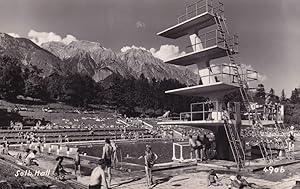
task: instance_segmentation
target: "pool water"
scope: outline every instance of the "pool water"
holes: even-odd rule
[[[152,151],[156,153],[158,156],[157,162],[155,163],[163,163],[170,162],[172,161],[173,151],[172,141],[147,142],[143,142],[140,141],[136,142],[129,142],[117,143],[118,147],[117,153],[117,157],[119,162],[125,162],[137,164],[142,165],[144,165],[144,159],[143,157],[145,153],[145,146],[147,145],[151,145],[152,149]],[[79,146],[79,149],[80,153],[85,153],[90,156],[101,157],[102,155],[102,151],[103,145],[102,145],[94,144],[96,145],[84,146]],[[183,150],[184,158],[189,158],[190,156],[190,148],[186,146]],[[179,158],[179,148],[177,148],[176,151],[176,157]]]

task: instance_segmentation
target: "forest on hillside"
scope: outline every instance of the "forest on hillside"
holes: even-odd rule
[[[5,56],[0,58],[0,98],[12,102],[16,101],[18,96],[29,97],[33,99],[37,99],[46,103],[56,101],[63,102],[73,106],[87,108],[92,104],[96,104],[107,105],[116,109],[121,113],[130,116],[139,116],[143,115],[150,116],[158,116],[169,110],[174,113],[184,112],[189,110],[189,103],[203,101],[206,99],[199,97],[185,97],[165,94],[164,91],[185,86],[176,80],[170,79],[166,79],[159,81],[155,79],[147,80],[142,73],[139,79],[132,78],[124,78],[118,75],[111,77],[109,81],[100,82],[96,83],[91,77],[77,73],[67,74],[60,74],[54,73],[47,77],[42,77],[41,74],[42,71],[33,66],[29,69],[21,64],[18,59]],[[296,88],[292,91],[292,96],[287,98],[283,89],[280,95],[276,95],[273,89],[267,92],[261,83],[253,94],[256,102],[264,103],[267,94],[271,95],[272,101],[279,102],[285,106],[285,122],[291,124],[300,124],[300,89]],[[224,97],[224,101],[231,101],[229,100],[241,101],[240,93],[232,93]]]

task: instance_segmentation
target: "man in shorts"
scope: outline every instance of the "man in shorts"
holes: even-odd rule
[[[105,163],[105,167],[107,167],[108,181],[108,186],[110,189],[111,185],[111,170],[113,155],[113,147],[111,145],[110,139],[106,138],[105,141],[105,145],[104,143],[102,157],[103,158]]]
[[[105,167],[105,163],[104,159],[100,159],[98,162],[98,166],[92,171],[90,179],[89,188],[90,189],[108,189],[108,187],[104,171]]]

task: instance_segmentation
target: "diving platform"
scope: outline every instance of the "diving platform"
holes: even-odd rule
[[[176,24],[176,25],[166,29],[158,33],[157,34],[157,35],[168,38],[172,39],[176,39],[190,34],[192,32],[196,30],[200,30],[213,25],[216,24],[214,17],[211,13],[207,12],[204,13],[180,23]]]
[[[205,60],[207,61],[213,59],[221,58],[227,56],[226,48],[219,45],[216,45],[203,49],[188,53],[181,56],[176,57],[169,60],[165,61],[165,63],[183,66],[187,66],[199,63],[199,60]]]
[[[219,126],[224,125],[224,120],[199,120],[195,121],[179,120],[165,120],[157,123],[159,124],[157,125],[172,125],[189,126],[202,128],[215,127]],[[262,120],[261,123],[264,126],[271,126],[275,124],[275,120]],[[252,127],[252,123],[248,120],[241,120],[241,126],[244,127]],[[279,124],[283,123],[283,121],[278,121]]]
[[[213,96],[217,95],[222,96],[229,92],[239,89],[240,86],[238,82],[236,73],[236,69],[243,69],[236,66],[233,66],[229,64],[223,63],[224,64],[213,65],[198,70],[200,80],[199,85],[185,87],[181,88],[173,89],[165,91],[166,94],[171,94],[187,96]],[[256,71],[251,69],[247,69],[242,71],[244,73],[239,75],[243,80],[247,82],[249,87],[256,84],[257,79],[258,75]]]
[[[161,125],[178,125],[199,127],[206,128],[219,126],[224,125],[224,115],[229,116],[232,122],[235,122],[234,116],[237,112],[240,116],[241,126],[246,127],[252,127],[252,121],[255,116],[259,116],[262,126],[269,126],[274,125],[276,121],[279,123],[283,123],[284,117],[284,106],[282,105],[273,106],[265,105],[253,104],[253,109],[257,109],[249,114],[246,110],[240,111],[235,108],[240,106],[238,102],[225,104],[224,102],[220,101],[207,101],[203,102],[194,103],[190,104],[190,108],[188,112],[183,112],[179,114],[179,117],[170,117],[162,119],[158,124]],[[225,109],[229,109],[231,113],[226,112]]]
[[[206,96],[213,93],[220,93],[229,92],[238,89],[239,87],[238,83],[230,83],[218,82],[214,82],[216,83],[212,83],[205,85],[199,85],[188,87],[187,87],[176,89],[165,91],[166,94],[171,94],[187,96]]]
[[[212,1],[208,0],[200,0],[186,7],[186,12],[182,15],[177,18],[177,24],[173,26],[158,33],[157,34],[157,35],[168,38],[172,39],[176,39],[186,35],[188,35],[196,30],[200,30],[216,24],[216,22],[214,18],[214,14],[218,14],[222,20],[223,18],[224,20],[224,7],[223,3],[219,2],[217,4],[213,4]]]
[[[191,35],[190,38],[192,44],[186,47],[188,53],[168,60],[164,61],[165,63],[183,66],[187,66],[195,64],[202,64],[214,59],[225,57],[228,55],[229,50],[233,55],[238,53],[238,38],[235,34],[233,37],[227,39],[228,46],[225,45],[225,41],[220,32],[216,29],[200,34]]]

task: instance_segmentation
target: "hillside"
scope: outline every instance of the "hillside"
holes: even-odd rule
[[[60,66],[61,66],[62,61],[57,57],[48,51],[42,48],[35,44],[30,40],[25,38],[15,38],[8,35],[4,33],[0,33],[0,56],[4,56],[7,55],[18,59],[24,66],[28,67],[35,66],[38,68],[43,70],[43,76],[47,76],[55,72],[57,72],[61,73],[62,71]]]

